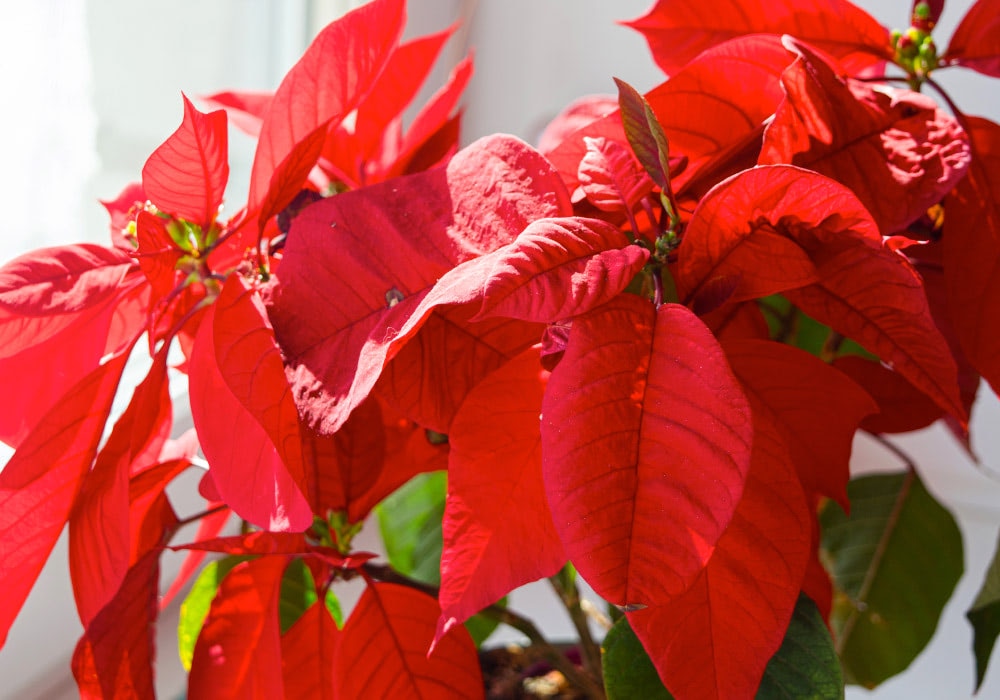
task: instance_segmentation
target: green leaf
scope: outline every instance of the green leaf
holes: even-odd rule
[[[446,472],[437,471],[417,475],[384,500],[376,509],[381,532],[390,565],[402,574],[433,586],[440,586],[440,561],[442,549],[442,520],[444,512],[447,483]]]
[[[974,630],[974,640],[973,647],[976,660],[976,689],[977,693],[983,681],[991,654],[998,636],[1000,636],[1000,541],[987,571],[983,584],[972,606],[966,615]]]
[[[654,666],[641,643],[632,630],[626,617],[622,617],[606,635],[602,645],[602,663],[604,682],[608,700],[631,700],[638,698],[645,700],[671,700],[672,696],[664,686]]]
[[[292,560],[286,569],[282,580],[279,604],[280,627],[283,635],[293,625],[318,598],[318,594],[313,575],[303,559],[298,558]],[[343,614],[336,596],[331,588],[327,592],[325,601],[327,608],[339,627],[343,627]]]
[[[852,513],[848,518],[835,504],[828,504],[820,514],[823,552],[836,587],[831,619],[847,682],[872,687],[907,668],[931,638],[943,609],[963,571],[962,536],[952,515],[931,496],[912,470],[901,474],[867,476],[850,481],[848,490]]]
[[[790,698],[805,700],[839,700],[844,697],[844,684],[840,664],[828,629],[816,606],[810,598],[800,594],[787,632],[780,648],[771,659],[766,669],[756,697],[760,700],[783,700]]]
[[[654,112],[643,96],[629,84],[615,77],[614,79],[619,91],[619,105],[625,134],[637,158],[651,178],[664,192],[669,191],[669,150],[667,138]]]
[[[467,619],[464,624],[466,628],[478,649],[483,644],[501,623],[497,620],[482,614],[477,614]],[[508,602],[508,597],[505,596],[495,604],[506,609]]]
[[[178,649],[180,660],[186,671],[190,671],[194,648],[205,619],[221,582],[233,567],[250,558],[245,556],[229,556],[209,563],[203,568],[181,606],[179,611],[178,634]]]

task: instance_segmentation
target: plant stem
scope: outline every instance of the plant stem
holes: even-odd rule
[[[581,599],[578,588],[575,583],[558,575],[549,578],[550,583],[562,601],[567,610],[579,637],[583,667],[593,678],[600,678],[602,666],[600,649],[590,633],[588,617],[581,606]]]
[[[214,507],[180,520],[174,525],[174,532],[186,525],[230,508],[225,504],[221,504]]]
[[[835,643],[835,651],[841,657],[846,644],[860,616],[862,606],[867,604],[867,598],[886,552],[890,538],[895,530],[916,475],[915,466],[909,456],[882,436],[874,435],[876,440],[907,465],[906,476],[895,501],[886,526],[880,537],[864,578],[852,603],[853,610],[845,621]]]
[[[526,636],[544,655],[554,668],[560,671],[567,680],[581,690],[590,700],[605,700],[606,696],[601,684],[587,673],[578,668],[545,638],[531,620],[499,605],[492,605],[479,612],[484,616],[512,627]],[[389,565],[369,563],[363,565],[362,569],[363,573],[375,580],[407,586],[436,598],[440,592],[437,587],[412,579],[398,572]]]

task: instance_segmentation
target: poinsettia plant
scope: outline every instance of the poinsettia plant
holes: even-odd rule
[[[932,33],[945,2],[914,2],[906,29],[891,32],[846,0],[660,0],[630,26],[643,33],[667,81],[643,95],[618,78],[618,98],[585,97],[550,123],[537,148],[511,136],[494,135],[459,147],[459,101],[473,69],[464,59],[412,119],[401,119],[454,28],[403,43],[405,0],[374,0],[324,28],[273,94],[222,92],[184,105],[183,123],[148,158],[138,181],[109,203],[112,241],[37,249],[0,267],[0,369],[8,398],[0,412],[0,438],[17,449],[0,476],[0,644],[64,527],[69,529],[70,574],[83,631],[71,664],[82,697],[153,697],[153,628],[160,608],[184,591],[179,640],[191,697],[484,697],[478,645],[498,622],[521,630],[577,694],[589,697],[841,697],[844,681],[872,686],[907,667],[931,635],[962,569],[961,539],[952,516],[922,487],[917,458],[905,472],[850,480],[849,457],[858,430],[878,440],[944,420],[963,445],[980,377],[1000,389],[1000,275],[1000,125],[965,113],[933,78],[957,65],[1000,78],[1000,1],[977,0],[943,51]],[[581,635],[567,655],[503,599],[523,583],[549,578]],[[258,139],[245,206],[224,219],[230,123]],[[996,564],[971,615],[980,682],[998,633]],[[199,469],[203,511],[180,517],[165,491],[179,473]],[[174,435],[170,381],[186,378],[194,431]],[[354,537],[375,512],[389,559],[356,548]],[[189,553],[176,579],[160,581],[160,558],[167,549]],[[336,592],[349,580],[365,588],[353,610],[341,611]],[[120,387],[126,364],[144,359],[148,372],[134,389]],[[578,576],[608,604],[605,611],[579,599]],[[126,408],[111,419],[115,397],[132,391]]]

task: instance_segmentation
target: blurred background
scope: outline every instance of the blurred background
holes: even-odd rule
[[[316,33],[331,20],[363,2],[355,0],[191,0],[36,0],[30,3],[4,3],[0,19],[0,225],[4,261],[35,247],[82,241],[107,242],[107,218],[97,199],[112,199],[130,181],[137,180],[146,156],[176,128],[182,117],[181,91],[193,99],[225,89],[273,90]],[[613,75],[645,92],[663,80],[640,35],[614,22],[644,15],[653,0],[409,0],[409,36],[440,30],[457,20],[463,23],[445,51],[425,93],[429,94],[467,50],[475,50],[475,75],[465,95],[464,141],[495,132],[510,132],[532,142],[546,122],[571,100],[589,93],[614,93]],[[873,692],[850,688],[848,698],[970,698],[974,679],[971,631],[963,616],[975,596],[996,543],[1000,515],[1000,403],[985,387],[973,415],[974,448],[983,462],[975,466],[943,430],[933,427],[894,441],[913,456],[929,489],[957,518],[965,536],[966,573],[943,616],[934,640],[908,671]],[[77,697],[69,662],[80,631],[66,568],[65,541],[61,541],[0,653],[0,700]],[[995,82],[966,71],[944,71],[937,76],[967,112],[1000,121],[1000,90]],[[511,606],[537,619],[539,626],[555,639],[572,637],[572,628],[546,585],[532,585],[511,595]],[[175,604],[159,624],[158,697],[177,698],[183,696],[184,676],[176,657]],[[233,130],[230,145],[232,173],[228,198],[235,210],[245,200],[253,143]],[[858,0],[858,4],[888,26],[906,26],[910,0]],[[972,0],[950,0],[935,34],[941,48]],[[881,447],[861,437],[856,445],[854,467],[860,473],[886,461]],[[1000,671],[992,667],[980,697],[1000,697]],[[369,527],[365,546],[377,547],[375,527]],[[176,493],[194,489],[194,478],[177,485]],[[497,641],[519,638],[510,631],[499,633]]]

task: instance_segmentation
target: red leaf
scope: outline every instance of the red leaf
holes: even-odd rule
[[[641,270],[648,259],[648,252],[641,247],[629,245],[629,238],[617,228],[600,220],[576,217],[538,220],[529,224],[513,243],[477,261],[485,273],[482,306],[472,320],[497,316],[547,323],[565,320],[601,305],[619,294]]]
[[[207,540],[198,540],[187,544],[171,546],[173,550],[178,551],[183,549],[197,551],[205,551],[235,555],[280,555],[301,554],[307,551],[307,543],[305,537],[300,533],[294,533],[255,531],[249,534],[215,538]]]
[[[910,91],[893,89],[838,77],[830,66],[808,46],[786,39],[786,45],[800,56],[781,76],[786,96],[766,131],[759,164],[789,163],[820,172],[850,187],[870,212],[885,236],[903,229],[941,199],[962,178],[970,160],[968,139],[956,120],[939,110],[931,98]]]
[[[589,200],[599,209],[610,212],[633,209],[643,197],[653,189],[654,184],[636,162],[630,150],[618,142],[601,137],[596,138],[584,137],[588,154],[580,161],[579,178],[581,185]]]
[[[541,369],[537,346],[517,356],[478,384],[463,402],[450,430],[449,485],[443,523],[440,600],[442,615],[439,632],[461,623],[520,585],[555,574],[567,560],[550,515],[543,484],[539,416],[547,373]]]
[[[443,470],[447,468],[449,448],[447,444],[432,444],[427,436],[426,430],[407,421],[405,426],[389,425],[390,419],[386,418],[387,407],[382,405],[383,421],[387,424],[386,459],[376,481],[359,496],[353,498],[348,505],[348,514],[350,522],[361,522],[372,508],[418,473]]]
[[[484,697],[484,688],[475,647],[465,628],[457,628],[440,640],[429,658],[428,652],[440,612],[436,601],[425,594],[399,585],[381,583],[369,585],[345,625],[335,654],[336,698],[387,697],[454,698],[464,700]]]
[[[354,131],[355,145],[359,156],[364,160],[371,158],[380,146],[390,124],[400,116],[416,95],[418,90],[428,75],[442,48],[454,31],[454,26],[446,30],[412,40],[399,46],[392,54],[375,84],[358,107]]]
[[[132,477],[129,484],[129,519],[130,537],[129,548],[130,552],[129,561],[131,566],[149,551],[155,548],[163,548],[178,526],[178,518],[167,496],[165,489],[176,476],[191,466],[187,458],[165,462],[151,467]]]
[[[644,265],[649,255],[643,248],[628,245],[628,238],[614,226],[595,219],[567,218],[535,220],[511,243],[487,255],[468,261],[445,274],[424,301],[424,306],[436,301],[468,302],[460,307],[434,310],[415,337],[404,346],[386,368],[378,386],[379,393],[412,420],[435,431],[446,433],[459,404],[482,377],[537,341],[543,330],[534,324],[510,323],[509,318],[538,322],[552,322],[574,316],[607,301],[623,290]]]
[[[292,469],[301,472],[301,448],[275,426],[285,424],[291,402],[275,343],[249,295],[243,294],[227,305],[221,301],[209,309],[201,324],[192,352],[189,371],[192,416],[203,451],[211,467],[213,480],[225,502],[242,517],[265,529],[303,531],[312,525],[312,512]],[[230,363],[225,371],[240,390],[241,396],[235,396],[215,354],[220,344],[223,349],[222,359]],[[230,352],[242,338],[253,345],[248,355]],[[240,295],[241,284],[233,282],[226,286],[232,290],[226,297]],[[287,464],[282,461],[282,453],[296,456],[298,464]],[[266,418],[277,421],[266,427],[260,422],[266,410],[274,411]],[[254,379],[261,382],[261,394],[256,393]],[[220,330],[216,332],[216,320],[221,317]],[[272,434],[280,441],[276,446]]]
[[[817,269],[806,252],[787,234],[788,225],[832,228],[831,234],[866,238],[877,246],[878,234],[867,213],[853,194],[833,181],[803,170],[754,168],[738,174],[714,187],[702,200],[692,216],[678,251],[678,263],[675,275],[678,291],[687,303],[693,303],[718,280],[732,280],[735,286],[727,300],[735,302],[758,298],[815,282],[819,279]]]
[[[943,239],[944,251],[944,271],[949,310],[954,330],[969,361],[987,380],[995,390],[1000,390],[1000,336],[996,329],[996,319],[1000,318],[1000,125],[979,117],[966,117],[975,156],[967,176],[944,201],[947,214]]]
[[[685,592],[670,603],[628,613],[629,621],[653,661],[665,685],[676,697],[735,698],[755,698],[765,666],[782,642],[797,599],[810,551],[812,518],[787,453],[777,432],[755,414],[753,456],[742,499],[705,569]]]
[[[16,447],[49,411],[55,408],[69,387],[81,380],[98,366],[102,358],[108,354],[122,352],[120,342],[127,337],[129,344],[141,330],[144,317],[130,313],[133,300],[143,301],[148,288],[143,289],[131,284],[114,297],[101,304],[75,314],[34,318],[0,312],[0,335],[6,342],[0,346],[0,385],[4,388],[5,400],[0,412],[0,439]],[[118,312],[118,307],[126,307],[127,313]],[[50,368],[45,372],[38,372],[39,367]]]
[[[742,151],[749,149],[749,166],[756,161],[764,121],[771,116],[783,98],[779,78],[793,58],[777,36],[752,36],[739,38],[708,50],[671,79],[649,92],[646,97],[669,141],[671,158],[684,157],[688,163],[682,174],[678,173],[676,163],[670,162],[674,190],[679,193],[699,180],[707,180],[706,190],[718,181],[746,166],[739,165],[733,170],[732,162],[745,160]],[[579,164],[586,154],[585,136],[602,137],[621,142],[625,140],[620,114],[616,111],[565,136],[561,144],[546,153],[570,189],[575,189],[580,184],[577,178]]]
[[[222,580],[195,645],[188,683],[188,697],[192,700],[230,698],[284,698],[283,689],[278,604],[282,578],[287,562],[287,558],[274,556],[255,559],[236,565]]]
[[[514,321],[504,318],[489,318],[484,321],[470,322],[476,311],[476,304],[471,303],[459,306],[437,309],[429,315],[417,334],[405,344],[385,368],[375,388],[378,396],[408,418],[423,427],[447,435],[455,414],[470,390],[484,377],[520,352],[537,342],[543,331],[539,324]],[[452,271],[441,280],[442,285],[456,278],[468,280],[467,290],[480,289],[488,273],[478,263],[493,256],[484,256]],[[426,299],[436,298],[433,292]]]
[[[434,94],[417,114],[404,135],[394,165],[383,173],[385,178],[426,170],[439,164],[457,150],[461,114],[452,116],[473,72],[472,57],[467,57],[455,65],[446,83]]]
[[[351,522],[360,522],[368,511],[358,514],[356,503],[371,490],[382,472],[386,455],[386,437],[379,403],[373,399],[369,399],[356,409],[341,428],[333,436],[323,436],[303,425],[302,429],[306,476],[314,512],[322,514],[331,511],[348,511]]]
[[[818,284],[786,292],[788,299],[807,314],[841,334],[854,340],[887,363],[964,424],[968,416],[958,392],[956,364],[945,341],[932,319],[920,280],[901,256],[884,249],[873,249],[860,244],[830,257],[818,266],[822,282]]]
[[[154,357],[154,364],[146,378],[136,389],[128,406],[115,425],[110,437],[97,456],[95,464],[84,480],[78,500],[69,519],[69,560],[74,595],[82,624],[86,627],[103,606],[112,598],[125,577],[131,562],[129,496],[129,479],[133,464],[152,448],[157,455],[170,430],[171,405],[166,376],[167,345]]]
[[[751,428],[747,403],[717,343],[702,323],[684,307],[667,303],[657,311],[645,300],[625,293],[602,307],[575,319],[566,354],[551,376],[543,404],[542,436],[545,483],[553,518],[569,557],[598,594],[617,605],[661,604],[682,593],[706,565],[739,500],[750,459]]]
[[[861,386],[877,401],[880,413],[867,417],[861,424],[862,428],[873,433],[894,433],[907,432],[925,427],[942,417],[944,411],[928,395],[918,390],[898,373],[880,363],[859,356],[849,355],[834,359],[833,366],[850,377]]]
[[[375,0],[344,15],[321,31],[301,58],[285,77],[275,94],[263,122],[251,174],[248,210],[258,218],[261,225],[291,202],[302,186],[320,154],[328,128],[346,117],[373,85],[398,44],[405,21],[405,0]]]
[[[956,63],[993,77],[1000,77],[1000,3],[996,0],[977,0],[968,10],[953,34],[943,58],[944,63]]]
[[[79,689],[81,698],[99,700],[110,698],[151,698],[155,696],[153,680],[153,665],[155,654],[154,636],[157,606],[160,549],[148,553],[128,571],[119,590],[87,627],[74,652],[72,666]]]
[[[619,108],[617,95],[589,95],[578,99],[569,104],[554,118],[546,126],[538,141],[538,149],[545,155],[565,144],[570,137],[607,116],[618,113]],[[620,118],[617,121],[617,134],[623,135]]]
[[[77,244],[35,250],[12,260],[0,268],[0,308],[11,313],[26,316],[46,316],[76,313],[96,306],[112,297],[121,287],[127,273],[134,269],[134,261],[127,253],[119,249],[87,244]]]
[[[269,92],[249,91],[224,91],[200,98],[200,100],[210,106],[224,109],[228,117],[228,121],[245,133],[255,138],[259,135],[263,119],[270,106],[273,94]]]
[[[143,207],[147,199],[141,183],[134,182],[127,185],[114,200],[99,200],[109,214],[110,220],[110,231],[113,245],[126,251],[132,251],[132,246],[125,234],[125,230],[134,219],[135,213]]]
[[[228,154],[228,137],[226,113],[220,110],[208,114],[200,113],[184,95],[184,118],[180,127],[150,155],[142,169],[142,185],[149,200],[160,210],[205,228],[214,222],[219,210],[229,175]]]
[[[655,61],[669,75],[674,74],[704,50],[738,36],[752,34],[789,34],[817,46],[838,58],[850,73],[880,69],[883,62],[892,59],[888,32],[870,15],[846,0],[813,0],[807,3],[797,0],[709,0],[693,3],[659,0],[645,16],[623,24],[641,32],[648,42]]]
[[[317,700],[334,700],[335,679],[333,661],[341,636],[333,618],[321,600],[312,604],[281,638],[281,658],[286,698],[313,698]]]
[[[476,290],[439,286],[433,297],[428,295],[441,277],[456,265],[489,252],[509,242],[531,222],[541,217],[566,215],[572,207],[557,175],[537,152],[513,137],[493,136],[473,144],[450,161],[446,169],[425,172],[339,195],[312,205],[299,216],[290,235],[268,309],[288,365],[299,408],[309,424],[324,434],[332,434],[368,395],[386,363],[423,324],[436,306],[468,301]]]
[[[69,516],[81,484],[94,459],[128,353],[122,353],[94,370],[78,383],[40,420],[0,473],[0,590],[4,591],[0,605],[0,648],[6,640],[7,632],[27,596]]]
[[[741,383],[751,404],[752,412],[770,423],[784,442],[807,495],[821,494],[837,501],[846,511],[849,507],[846,492],[852,441],[859,424],[864,417],[878,410],[869,395],[847,377],[816,357],[794,347],[769,341],[745,340],[726,343],[724,348],[733,371]]]

